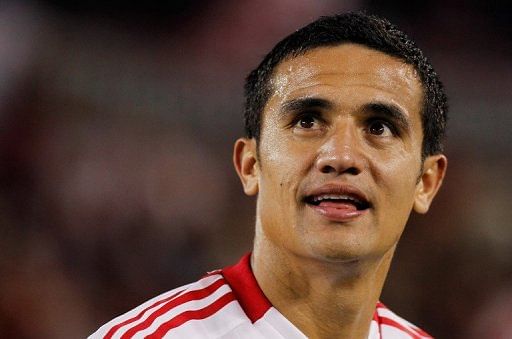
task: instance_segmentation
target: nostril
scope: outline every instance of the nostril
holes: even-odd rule
[[[328,166],[324,166],[321,168],[321,172],[324,173],[328,174],[329,173],[335,172],[337,170],[334,167],[330,166],[326,165]]]
[[[337,174],[338,170],[332,166],[328,165],[324,166],[323,166],[320,171],[325,174],[333,173],[336,172]],[[360,173],[360,169],[359,171],[356,167],[350,167],[341,171],[340,174],[342,173],[356,175]]]
[[[356,175],[360,173],[360,170],[358,168],[354,167],[351,167],[347,169],[343,172],[354,175]]]

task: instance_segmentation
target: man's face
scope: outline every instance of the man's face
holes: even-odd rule
[[[422,197],[424,185],[422,177],[423,167],[421,156],[423,134],[421,125],[422,87],[412,66],[384,53],[356,44],[344,44],[339,46],[318,48],[283,62],[277,67],[272,82],[274,90],[263,111],[259,150],[254,155],[252,193],[258,193],[257,208],[257,231],[265,240],[296,255],[338,261],[377,257],[393,250],[403,230],[411,210]]]

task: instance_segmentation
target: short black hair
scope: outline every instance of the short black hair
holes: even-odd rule
[[[447,98],[440,80],[430,63],[423,53],[407,35],[386,19],[373,15],[369,15],[363,12],[351,12],[332,16],[324,16],[291,34],[279,42],[264,58],[257,68],[247,76],[245,86],[245,108],[244,119],[246,136],[259,141],[261,126],[261,115],[273,91],[271,80],[278,65],[285,60],[301,55],[312,49],[320,47],[335,46],[345,43],[353,43],[360,44],[398,58],[413,66],[418,74],[423,87],[422,125],[424,136],[422,146],[422,157],[442,153],[447,117]]]

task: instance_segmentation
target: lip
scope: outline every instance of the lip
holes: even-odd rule
[[[372,205],[365,193],[356,187],[348,184],[334,183],[329,183],[314,189],[307,191],[303,200],[309,208],[328,220],[336,222],[346,222],[351,221],[366,214]],[[348,204],[332,204],[314,205],[306,201],[309,197],[313,196],[326,195],[324,194],[347,195],[365,203],[365,209],[355,209]]]

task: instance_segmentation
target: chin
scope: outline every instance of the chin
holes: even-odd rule
[[[338,244],[322,244],[319,246],[310,246],[310,252],[311,256],[319,260],[327,262],[336,263],[355,263],[359,262],[362,258],[366,256],[365,251],[358,246],[349,245],[345,243],[341,244],[337,243]]]

